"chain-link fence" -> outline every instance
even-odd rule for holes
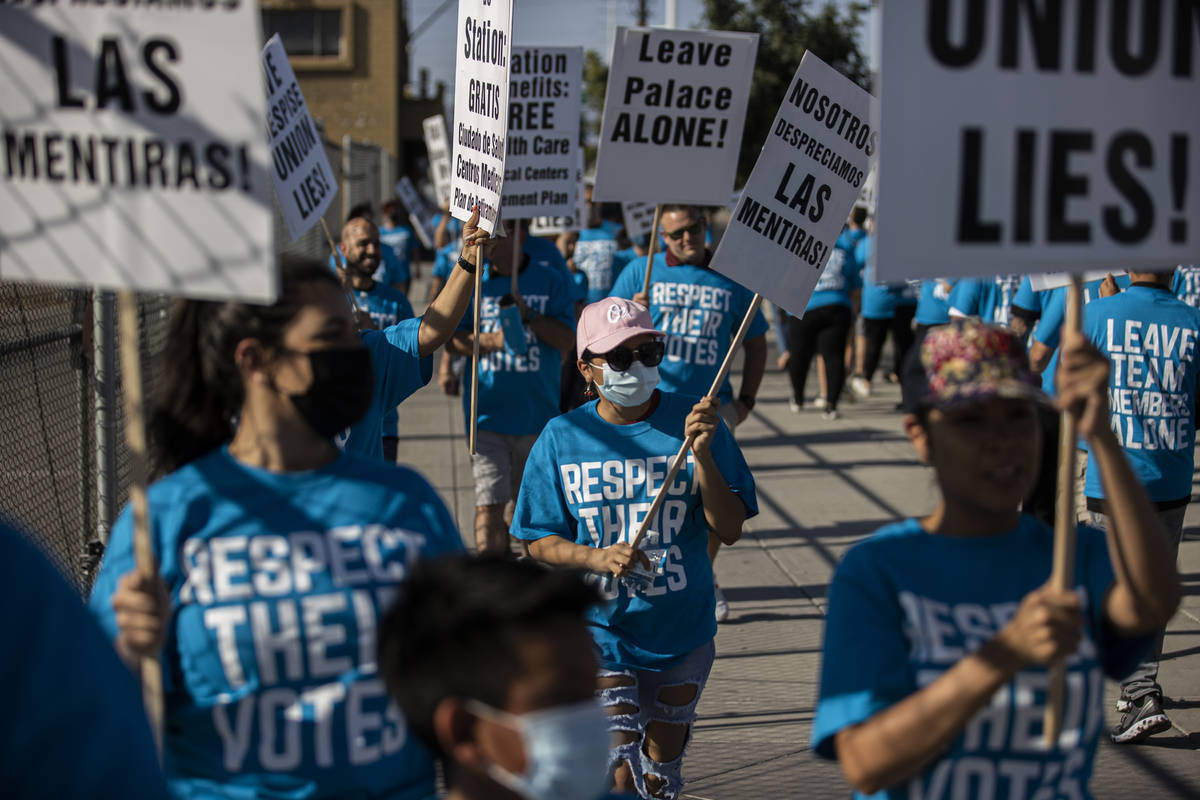
[[[24,526],[82,593],[90,586],[91,574],[110,526],[128,498],[130,463],[125,441],[124,410],[114,295],[110,292],[0,282],[0,509],[0,513]],[[334,239],[338,237],[345,210],[367,202],[376,216],[395,182],[395,158],[380,147],[347,140],[340,146],[325,140],[326,153],[343,189],[341,204],[335,198],[324,218]],[[157,358],[165,346],[171,298],[157,295],[139,295],[139,338],[147,399],[160,391]],[[275,215],[276,242],[280,252],[325,259],[331,251],[320,223],[295,242],[289,242],[286,226],[276,204]]]

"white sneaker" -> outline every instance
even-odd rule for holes
[[[800,413],[802,409],[801,405],[793,398],[789,398],[788,402],[790,411],[793,413]]]
[[[871,390],[870,383],[862,376],[855,376],[851,379],[850,386],[851,390],[854,396],[861,400],[865,400],[869,398],[871,394]]]
[[[730,612],[728,603],[719,585],[715,585],[715,597],[716,601],[715,608],[715,618],[718,623],[724,622],[728,620]]]
[[[840,419],[841,415],[836,408],[825,410],[822,414],[822,420],[833,421]]]
[[[827,402],[823,396],[817,396],[809,403],[809,407],[817,410],[821,410],[825,409]]]

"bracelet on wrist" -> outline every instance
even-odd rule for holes
[[[461,254],[456,264],[468,274],[474,275],[476,271],[476,266],[469,261],[464,257]]]

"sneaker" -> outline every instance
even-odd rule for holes
[[[1171,724],[1161,707],[1161,698],[1158,694],[1152,693],[1143,696],[1140,700],[1132,701],[1130,708],[1124,714],[1119,723],[1110,730],[1110,738],[1115,743],[1129,743],[1140,742],[1153,735],[1170,729]]]
[[[840,419],[841,415],[836,408],[832,408],[825,410],[822,414],[822,419],[828,421],[834,421]]]
[[[1128,711],[1132,708],[1132,701],[1122,693],[1118,698],[1115,704],[1116,711],[1120,713],[1124,713]]]
[[[817,396],[809,403],[809,407],[818,410],[822,410],[826,408],[827,402],[823,396]]]
[[[871,394],[871,389],[870,384],[862,375],[855,375],[850,382],[850,387],[851,391],[855,397],[861,400],[865,400],[869,398]]]
[[[715,585],[715,597],[716,601],[715,608],[715,618],[718,623],[725,622],[729,617],[730,611],[728,603],[719,585]]]
[[[793,413],[800,413],[802,410],[802,406],[793,398],[789,398],[788,402],[790,411]]]

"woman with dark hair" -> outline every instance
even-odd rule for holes
[[[337,277],[319,262],[284,260],[281,297],[273,306],[187,301],[176,306],[165,356],[167,379],[153,419],[155,462],[164,476],[149,488],[151,535],[162,578],[143,578],[135,568],[129,508],[116,522],[88,605],[127,662],[162,653],[165,706],[164,767],[172,793],[180,797],[297,798],[340,796],[429,797],[435,789],[432,759],[409,735],[377,675],[375,639],[379,616],[416,559],[463,549],[454,521],[432,487],[419,474],[336,446],[332,438],[365,414],[372,404],[373,371],[392,368],[375,353],[382,332],[359,332]]]

